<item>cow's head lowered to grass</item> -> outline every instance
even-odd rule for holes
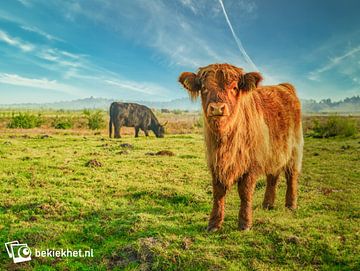
[[[188,91],[191,98],[195,100],[199,96],[201,96],[202,105],[205,118],[210,128],[216,131],[225,132],[231,125],[240,113],[238,109],[240,99],[248,92],[251,91],[257,87],[262,78],[260,74],[256,72],[245,73],[242,69],[228,64],[212,64],[205,67],[199,68],[197,74],[190,72],[184,72],[179,76],[179,81]]]

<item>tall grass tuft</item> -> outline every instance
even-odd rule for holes
[[[204,117],[202,113],[201,113],[199,117],[197,119],[194,125],[195,127],[199,128],[203,128],[204,126]]]
[[[73,126],[73,120],[70,118],[60,117],[56,116],[56,117],[52,123],[52,126],[56,129],[71,129]]]
[[[43,122],[41,115],[42,114],[35,115],[27,113],[20,113],[17,115],[13,114],[10,121],[7,126],[9,128],[23,128],[28,129],[38,127],[40,127]]]
[[[99,111],[92,112],[89,110],[85,109],[83,112],[87,120],[88,124],[88,128],[92,130],[97,130],[105,127],[105,122],[102,113],[102,111],[98,110]]]
[[[357,132],[357,124],[354,120],[347,118],[341,118],[337,116],[330,116],[325,122],[321,122],[318,120],[314,120],[313,123],[313,127],[312,131],[311,136],[317,138],[325,138],[338,136],[349,137],[355,135]]]

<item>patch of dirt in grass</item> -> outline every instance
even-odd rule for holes
[[[145,238],[141,238],[139,242],[140,242],[139,254],[140,258],[141,261],[146,263],[148,262],[152,262],[154,257],[154,255],[153,248],[158,244],[159,240],[153,237],[149,237]]]
[[[344,191],[340,189],[336,189],[323,187],[324,188],[321,188],[319,189],[322,194],[326,196],[331,194],[332,193],[340,192]]]
[[[156,248],[166,248],[168,245],[162,242],[158,239],[153,237],[145,237],[147,238],[142,238],[138,240],[138,244],[134,245],[127,246],[115,255],[112,255],[108,261],[108,266],[111,270],[117,267],[120,268],[126,268],[129,264],[134,263],[139,263],[139,270],[152,270],[152,264],[154,260],[156,253]]]
[[[128,143],[122,143],[124,144],[120,144],[120,147],[124,148],[133,149],[134,148],[133,145],[132,145]]]
[[[29,135],[25,134],[21,135],[9,135],[9,138],[12,139],[21,138],[26,139],[30,139],[31,137]]]
[[[85,166],[90,167],[102,167],[102,163],[99,161],[95,159],[93,159],[89,160],[88,162],[86,162]]]
[[[124,268],[133,262],[138,262],[139,260],[137,251],[132,247],[131,246],[127,246],[118,254],[112,255],[108,261],[108,265],[110,271],[111,270],[117,267]]]
[[[289,236],[286,240],[287,243],[296,244],[300,244],[301,240],[299,237],[294,235],[295,236]]]
[[[184,250],[188,250],[193,243],[195,241],[191,238],[187,237],[185,237],[182,242],[182,247]]]
[[[37,217],[33,216],[31,216],[31,218],[30,216],[28,220],[31,221],[37,221]]]
[[[342,145],[340,149],[343,150],[347,150],[351,148],[351,146],[349,145]]]
[[[51,203],[44,203],[38,206],[36,210],[36,211],[39,215],[43,215],[45,217],[49,217],[59,215],[64,215],[62,214],[66,213],[67,209],[62,203],[58,202],[53,203],[53,202]]]
[[[107,143],[105,143],[98,146],[101,147],[105,148],[109,147],[109,144]]]
[[[171,151],[165,150],[161,150],[163,151],[159,151],[155,153],[153,152],[149,152],[144,155],[155,156],[175,156],[175,154]]]

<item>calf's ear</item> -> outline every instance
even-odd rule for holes
[[[238,85],[240,90],[250,91],[256,89],[263,78],[262,77],[260,73],[256,72],[250,72],[241,76],[241,78]]]
[[[197,100],[196,99],[199,95],[201,87],[201,83],[199,79],[196,75],[196,74],[189,72],[183,72],[179,77],[178,81],[182,84],[185,89],[187,89],[191,99],[193,100]]]

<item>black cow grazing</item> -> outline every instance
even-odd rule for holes
[[[135,127],[135,137],[138,137],[139,129],[143,130],[146,136],[149,136],[148,131],[151,130],[155,133],[156,137],[164,137],[164,125],[161,125],[157,119],[152,111],[148,107],[134,103],[127,103],[113,102],[110,107],[109,135],[110,139],[112,136],[112,125],[114,125],[114,138],[120,138],[120,129],[122,126],[131,127]]]

